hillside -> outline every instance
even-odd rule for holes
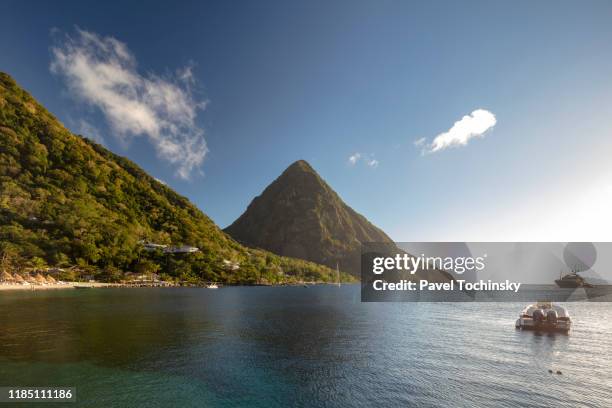
[[[154,179],[133,163],[84,138],[71,133],[7,74],[0,73],[0,257],[3,261],[2,267],[16,269],[47,265],[66,267],[75,265],[106,280],[119,280],[123,271],[157,272],[174,279],[190,281],[211,280],[229,283],[286,282],[304,279],[311,280],[336,279],[332,270],[312,263],[280,257],[261,250],[247,249],[229,237],[188,200]],[[198,253],[169,255],[159,250],[148,252],[143,250],[143,241],[176,246],[186,245],[200,248]]]
[[[300,160],[291,165],[257,197],[252,201],[245,212],[231,225],[224,230],[241,243],[265,249],[280,255],[305,259],[332,267],[339,263],[340,269],[356,276],[360,274],[360,262],[361,242],[378,242],[391,243],[392,241],[385,233],[344,203],[337,193],[328,185],[306,161]]]

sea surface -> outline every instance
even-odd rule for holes
[[[194,288],[61,290],[29,292],[0,292],[0,386],[76,386],[77,402],[65,405],[75,407],[337,407],[360,406],[433,407],[610,407],[612,403],[612,303],[566,303],[575,323],[569,335],[517,331],[513,325],[524,303],[361,303],[358,285],[340,287],[227,287],[216,290]],[[548,374],[549,369],[562,371],[562,375]]]

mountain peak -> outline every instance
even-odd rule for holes
[[[297,257],[333,267],[338,263],[342,270],[357,275],[360,270],[360,251],[362,242],[391,242],[390,238],[382,231],[373,225],[364,217],[345,204],[339,196],[305,160],[298,160],[292,164],[257,197],[250,204],[245,212],[230,226],[224,230],[239,241],[249,245],[266,249],[281,255]]]
[[[314,171],[313,167],[305,160],[301,159],[294,162],[289,166],[288,166],[287,170],[292,169],[300,169],[304,171]]]
[[[285,189],[294,186],[301,188],[294,189],[294,193],[307,193],[310,191],[322,191],[326,189],[326,183],[310,164],[304,160],[298,160],[289,165],[281,174],[265,191],[269,191],[270,187],[280,188]]]
[[[304,173],[316,175],[318,178],[319,176],[312,166],[308,162],[304,160],[297,160],[287,167],[281,175],[281,177],[285,175],[302,174]]]

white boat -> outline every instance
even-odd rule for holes
[[[206,288],[211,289],[217,289],[220,287],[215,283],[211,283],[207,285],[206,284]]]
[[[516,322],[516,328],[527,330],[552,331],[568,332],[571,328],[572,322],[568,312],[563,306],[556,305],[551,302],[539,302],[531,304],[524,308]]]

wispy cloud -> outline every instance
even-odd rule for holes
[[[350,166],[355,166],[357,163],[361,161],[366,165],[372,168],[376,168],[379,164],[378,160],[374,159],[372,155],[367,156],[361,153],[357,152],[348,157],[348,162]]]
[[[414,144],[414,146],[419,147],[423,146],[426,142],[426,138],[425,137],[421,137],[413,142]]]
[[[92,32],[77,29],[74,36],[66,35],[52,48],[51,71],[63,77],[73,95],[87,103],[97,107],[101,110],[113,131],[124,140],[139,136],[146,136],[156,149],[158,156],[176,167],[178,176],[187,180],[194,171],[199,170],[208,151],[203,130],[195,123],[198,110],[204,109],[205,104],[193,95],[192,88],[195,82],[191,66],[179,70],[173,78],[139,73],[136,60],[126,44],[112,37],[104,37]]]
[[[457,120],[449,130],[436,136],[431,143],[423,149],[423,153],[432,153],[453,147],[463,146],[467,145],[470,140],[477,137],[483,137],[486,132],[495,126],[497,122],[494,114],[484,109],[477,109],[470,114],[465,116],[458,121]],[[426,140],[422,138],[415,141],[415,146],[423,146]]]
[[[350,156],[348,160],[350,165],[354,165],[353,166],[360,160],[361,156],[361,154],[359,153],[354,153],[354,154]]]

